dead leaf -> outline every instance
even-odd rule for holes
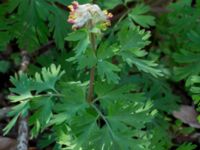
[[[37,148],[35,147],[29,147],[28,150],[37,150]]]
[[[0,150],[16,150],[17,142],[17,140],[9,138],[3,137],[0,136]]]
[[[200,128],[200,124],[197,120],[198,113],[197,112],[193,106],[185,105],[181,105],[180,109],[178,111],[174,111],[173,114],[174,117],[181,120],[183,123],[187,124],[192,127],[196,128]]]

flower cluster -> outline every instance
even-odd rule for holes
[[[98,5],[92,4],[85,4],[81,5],[77,2],[75,1],[71,3],[73,4],[67,7],[70,9],[70,14],[68,20],[69,23],[73,24],[72,29],[77,29],[82,27],[86,25],[90,22],[90,25],[91,23],[93,27],[94,26],[98,24],[100,24],[104,26],[110,26],[111,22],[110,21],[113,15],[106,10],[102,11],[99,7]]]

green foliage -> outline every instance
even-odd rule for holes
[[[169,31],[164,37],[164,38],[169,40],[165,45],[164,49],[169,49],[168,54],[173,62],[172,66],[174,75],[172,80],[179,81],[183,80],[185,82],[185,86],[188,93],[194,99],[195,105],[196,103],[199,111],[199,75],[200,71],[199,67],[200,63],[199,58],[200,53],[199,52],[199,43],[200,37],[199,35],[200,31],[200,27],[198,23],[199,17],[198,17],[200,12],[199,5],[192,6],[192,1],[188,0],[189,1],[177,1],[176,3],[172,3],[168,8],[172,11],[168,15],[164,16],[158,27],[163,34],[165,34],[164,28],[167,24]],[[172,37],[170,40],[168,37]]]
[[[47,42],[51,32],[53,32],[53,37],[59,49],[64,49],[64,37],[67,33],[69,26],[65,23],[65,19],[67,16],[66,12],[63,11],[54,4],[54,0],[47,1],[39,0],[32,1],[26,0],[13,0],[1,5],[0,8],[1,12],[0,13],[1,14],[0,33],[4,39],[0,39],[1,43],[1,47],[7,44],[11,40],[16,38],[18,44],[21,49],[25,49],[28,51],[34,51],[42,44],[48,43]],[[4,17],[6,14],[11,14],[7,16],[9,17]],[[47,21],[49,25],[45,25]]]
[[[97,67],[98,73],[101,78],[104,79],[105,76],[107,80],[110,84],[111,81],[115,83],[119,83],[118,82],[120,78],[119,77],[115,72],[119,72],[120,70],[120,68],[115,65],[112,64],[106,61],[103,61],[99,60]]]
[[[27,74],[20,72],[21,73],[15,75],[15,77],[11,77],[11,81],[15,87],[11,88],[10,89],[11,92],[16,95],[11,95],[8,97],[12,103],[20,102],[20,103],[13,107],[12,111],[8,113],[11,116],[15,116],[11,122],[4,128],[5,133],[6,135],[16,122],[17,118],[20,116],[26,116],[28,115],[28,111],[33,110],[36,112],[29,118],[30,120],[30,125],[34,125],[32,129],[32,136],[37,136],[40,131],[43,130],[46,125],[49,121],[52,115],[52,108],[53,104],[52,99],[53,99],[60,96],[55,89],[55,84],[57,80],[59,80],[64,73],[64,71],[60,71],[60,67],[61,66],[57,67],[53,64],[48,68],[43,68],[41,72],[41,74],[37,73],[36,72],[35,77],[28,77]],[[32,93],[35,92],[35,94]]]
[[[148,54],[144,51],[142,49],[150,43],[149,41],[150,33],[140,29],[141,28],[130,25],[129,27],[125,27],[120,30],[118,34],[118,38],[121,45],[121,50],[119,51],[119,55],[121,55],[122,59],[130,66],[135,65],[139,71],[143,71],[147,73],[149,73],[156,77],[159,76],[163,76],[163,74],[161,70],[156,66],[158,66],[154,61],[150,60],[142,59],[144,57]],[[133,21],[129,22],[132,23],[132,22]]]
[[[142,4],[137,6],[131,11],[131,13],[129,15],[131,19],[134,19],[132,20],[143,27],[149,28],[150,26],[154,26],[155,24],[155,20],[154,22],[155,18],[154,17],[149,15],[145,15],[148,11],[149,13],[150,8],[147,6]]]
[[[197,148],[197,146],[193,144],[189,143],[186,143],[182,144],[179,148],[178,146],[177,150],[195,150],[193,149]]]
[[[188,77],[192,75],[197,74],[200,72],[199,68],[200,62],[198,58],[199,55],[191,52],[185,51],[181,51],[181,53],[177,54],[175,52],[174,57],[175,61],[181,64],[187,64],[183,67],[176,67],[175,70],[176,76],[178,79],[178,80],[187,78]],[[192,67],[193,69],[190,68]]]
[[[65,38],[65,40],[72,41],[79,41],[77,45],[74,49],[74,50],[76,53],[76,55],[77,57],[84,53],[85,53],[86,50],[89,44],[89,38],[88,34],[86,30],[80,30],[76,31],[72,33],[69,34],[68,37]]]
[[[200,81],[200,77],[196,75],[192,75],[194,76],[190,76],[186,81],[186,87],[189,87],[189,91],[191,92],[192,97],[195,101],[196,102],[194,103],[199,105],[200,97],[199,93],[200,95],[200,89],[199,85]]]
[[[194,150],[197,146],[190,142],[179,145],[172,140],[172,128],[181,128],[183,124],[177,125],[172,125],[171,117],[172,113],[178,106],[180,102],[179,91],[173,84],[180,83],[182,87],[193,100],[198,111],[200,111],[200,61],[199,57],[200,37],[200,27],[199,23],[200,1],[193,5],[191,0],[179,0],[175,2],[170,2],[166,9],[168,13],[153,16],[152,8],[141,1],[121,0],[106,0],[94,1],[105,9],[112,9],[119,5],[126,10],[124,14],[112,22],[112,26],[105,31],[101,31],[99,25],[89,29],[86,24],[83,28],[71,31],[71,27],[66,21],[68,14],[65,5],[69,5],[72,1],[58,0],[12,0],[0,3],[0,52],[2,52],[0,64],[0,75],[18,67],[20,55],[18,50],[26,50],[32,57],[27,72],[20,72],[9,78],[14,87],[9,89],[11,93],[8,97],[13,109],[7,114],[12,118],[3,131],[6,135],[17,123],[19,117],[28,117],[28,123],[31,131],[30,137],[35,139],[39,149],[44,149],[50,145],[55,150],[152,150],[168,150],[174,147],[178,150]],[[90,71],[94,67],[94,98],[89,102],[88,97],[90,82]],[[9,47],[15,48],[12,55],[9,59],[3,57]],[[181,132],[188,135],[196,129],[186,126]],[[46,48],[40,48],[51,40],[56,44]],[[79,0],[81,4],[92,2],[91,0]],[[35,57],[35,53],[42,54]],[[91,40],[94,34],[95,40]]]
[[[123,1],[121,0],[112,0],[108,1],[100,0],[101,4],[102,2],[103,4],[106,8],[111,9],[120,4],[123,4]]]
[[[145,127],[145,123],[150,121],[151,115],[148,109],[151,107],[151,103],[145,104],[140,102],[145,100],[144,95],[136,93],[131,95],[130,90],[134,90],[135,86],[128,86],[124,85],[123,88],[118,89],[114,85],[112,86],[106,83],[97,83],[97,87],[96,91],[98,96],[95,101],[101,101],[101,105],[94,104],[88,104],[85,99],[86,90],[85,86],[88,84],[84,84],[71,82],[69,83],[62,83],[62,89],[61,94],[65,95],[61,99],[61,103],[57,106],[55,111],[58,113],[52,121],[51,124],[56,124],[58,127],[65,123],[66,132],[62,134],[62,139],[61,136],[58,140],[58,143],[65,145],[67,149],[81,149],[79,148],[88,149],[94,148],[96,149],[103,148],[116,149],[116,147],[120,147],[120,149],[135,148],[139,149],[143,149],[140,140],[136,140],[137,138],[140,139],[144,136],[141,132],[141,129]],[[55,128],[59,133],[63,132],[63,128]],[[136,139],[132,139],[133,133]],[[102,89],[106,90],[111,89],[107,91],[101,91]],[[117,96],[116,93],[120,95],[122,96]]]

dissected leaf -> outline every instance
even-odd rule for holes
[[[189,143],[183,143],[183,144],[179,146],[176,150],[195,150],[197,146],[195,144]]]
[[[53,103],[51,98],[59,95],[55,89],[55,85],[56,83],[61,77],[64,73],[65,72],[60,70],[60,66],[56,67],[53,63],[49,68],[43,68],[41,72],[41,74],[37,73],[36,72],[35,78],[28,77],[26,73],[20,72],[21,73],[15,75],[15,77],[11,77],[11,81],[15,87],[14,87],[10,89],[15,95],[11,95],[8,97],[11,101],[12,102],[20,102],[20,103],[12,108],[8,115],[13,116],[15,117],[11,120],[11,121],[4,129],[4,134],[7,134],[10,130],[15,124],[19,116],[20,116],[24,117],[28,115],[28,111],[32,109],[36,111],[35,112],[30,118],[30,125],[34,125],[33,129],[32,130],[32,135],[35,136],[48,124],[52,115],[52,111]],[[51,90],[56,93],[55,94],[47,93],[47,90]],[[46,92],[46,96],[45,94],[41,95],[37,95],[41,92]],[[37,99],[37,103],[33,106],[34,102],[31,104],[31,101],[36,101]],[[33,93],[37,94],[35,96]]]
[[[98,61],[97,65],[97,69],[98,73],[102,80],[106,77],[107,80],[110,84],[110,82],[117,83],[118,83],[120,78],[119,77],[117,74],[118,71],[119,73],[120,69],[120,68],[115,65],[110,63],[106,61],[101,60],[103,61]]]
[[[147,6],[143,4],[139,4],[141,5],[138,5],[133,9],[129,15],[133,20],[134,21],[140,25],[144,27],[149,28],[150,26],[154,26],[155,24],[155,18],[153,16],[147,15],[146,14],[148,11],[149,13],[150,8]]]

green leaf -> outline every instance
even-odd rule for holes
[[[58,47],[59,48],[63,50],[64,48],[64,40],[70,28],[69,24],[66,23],[67,13],[56,6],[54,4],[50,9],[51,12],[53,12],[48,14],[50,14],[49,17],[49,22],[50,20],[49,25],[50,31],[54,32],[53,33],[53,38],[54,38],[56,43]]]
[[[35,75],[35,80],[36,82],[34,83],[34,87],[37,92],[38,93],[39,93],[48,89],[53,89],[51,90],[55,91],[55,86],[56,82],[60,79],[65,72],[66,71],[61,71],[61,66],[56,67],[55,63],[54,65],[53,63],[49,68],[42,68],[41,74],[37,73]]]
[[[31,132],[32,136],[32,137],[36,137],[39,134],[40,130],[43,130],[49,122],[52,116],[52,112],[53,104],[51,97],[42,97],[38,99],[35,99],[33,100],[35,104],[36,109],[32,109],[34,110],[34,113],[30,116],[29,121],[29,125],[33,125],[32,134]],[[37,127],[36,131],[34,133],[34,128]]]
[[[65,40],[70,41],[78,41],[78,43],[76,47],[74,49],[76,54],[76,58],[77,57],[83,54],[84,54],[90,42],[88,34],[86,30],[84,29],[80,30],[78,30],[73,32],[69,34],[68,35],[65,39]]]
[[[141,71],[152,74],[155,77],[163,76],[163,74],[161,70],[157,67],[159,65],[154,62],[153,61],[140,59],[135,57],[129,53],[124,53],[126,52],[122,53],[121,54],[121,55],[124,61],[127,62],[128,65],[130,66],[135,65],[139,71]]]
[[[52,122],[58,123],[56,121],[56,120],[59,122],[63,122],[63,121],[72,119],[73,116],[78,112],[80,112],[84,110],[88,107],[88,104],[86,100],[86,88],[87,84],[86,83],[76,82],[69,82],[65,83],[62,83],[61,86],[61,94],[64,96],[60,98],[61,102],[59,104],[58,102],[55,108],[54,108],[56,112],[58,112],[60,113],[52,118],[54,118]],[[61,118],[59,119],[55,117],[59,116],[57,117],[63,117],[63,119]]]
[[[5,7],[8,12],[10,13],[14,11],[15,8],[16,10],[16,8],[21,2],[21,0],[13,0],[8,2],[2,7]]]
[[[55,85],[56,83],[61,77],[64,73],[65,72],[60,70],[61,68],[60,66],[56,67],[53,63],[49,68],[44,68],[42,69],[41,74],[37,73],[35,75],[35,79],[31,78],[30,78],[24,73],[20,72],[20,73],[15,75],[15,77],[11,77],[11,81],[15,87],[16,88],[10,88],[10,91],[18,95],[14,95],[9,96],[9,99],[13,102],[21,101],[29,99],[33,97],[33,96],[31,93],[31,91],[37,91],[37,94],[43,91],[50,89],[54,91],[55,91]]]
[[[150,118],[152,117],[146,117],[148,116],[148,112],[149,106],[147,106],[146,111],[143,107],[143,109],[138,109],[138,108],[137,104],[135,104],[127,103],[127,104],[122,101],[118,101],[112,104],[111,102],[108,109],[108,114],[106,117],[113,127],[114,128],[118,129],[115,125],[121,126],[121,127],[125,129],[127,127],[123,125],[129,125],[137,129],[141,129],[145,127],[144,124],[152,119]],[[137,110],[137,112],[133,111],[136,110]],[[131,134],[130,136],[132,136]]]
[[[87,149],[90,147],[90,143],[89,145],[90,142],[92,146],[94,142],[95,142],[97,137],[100,134],[97,134],[99,129],[98,128],[96,121],[97,117],[98,117],[97,114],[93,114],[90,112],[84,111],[83,113],[74,117],[70,125],[71,127],[71,129],[73,132],[72,136],[73,134],[75,137],[75,139],[70,142],[70,149],[77,150],[81,149],[79,148]]]
[[[148,39],[150,36],[150,32],[146,32],[145,30],[139,30],[141,29],[137,27],[133,27],[131,28],[122,28],[118,33],[118,39],[121,45],[121,51],[129,51],[135,53],[135,51],[141,50],[143,48],[150,43],[148,40]]]
[[[139,4],[141,5],[137,5],[131,12],[130,14],[129,12],[129,17],[133,19],[133,21],[134,21],[143,27],[149,28],[150,26],[154,26],[155,24],[155,17],[148,15],[145,14],[148,13],[150,9],[149,8],[149,7],[143,4]]]
[[[110,84],[105,83],[107,82],[98,82],[96,83],[95,84],[95,92],[96,92],[98,96],[97,99],[104,100],[106,100],[108,102],[116,101],[117,100],[130,101],[135,100],[134,94],[129,91],[135,91],[137,86],[133,84],[129,84],[117,86]]]
[[[199,104],[200,100],[200,86],[199,88],[200,80],[200,76],[194,75],[190,76],[186,81],[186,87],[188,87],[191,93],[192,97],[195,101],[195,103]]]
[[[61,77],[64,73],[64,71],[60,71],[60,66],[56,67],[53,63],[49,68],[43,68],[41,74],[37,73],[36,74],[35,78],[28,77],[26,73],[20,72],[21,73],[15,75],[15,77],[11,77],[11,81],[15,87],[11,88],[10,91],[17,95],[12,96],[8,96],[12,103],[13,102],[19,102],[21,103],[13,107],[13,109],[9,114],[12,116],[17,114],[18,116],[20,115],[23,117],[27,115],[28,114],[28,110],[31,109],[36,110],[30,118],[30,125],[33,125],[32,132],[32,136],[34,136],[38,135],[39,131],[44,129],[45,128],[47,123],[49,122],[52,115],[52,111],[53,103],[51,98],[56,96],[60,94],[55,90],[55,85],[56,83]],[[5,129],[6,133],[10,130],[15,123],[16,121],[16,115],[13,120]],[[49,89],[56,94],[51,94],[51,93],[38,95],[38,93],[43,92],[47,93]],[[37,101],[35,104],[30,106],[29,103],[32,101]],[[31,93],[35,93],[34,95]],[[31,103],[34,104],[34,102]]]
[[[15,87],[16,88],[10,88],[10,91],[16,94],[18,95],[13,96],[9,96],[9,98],[12,102],[16,102],[26,100],[32,97],[31,90],[33,90],[33,80],[30,78],[25,74],[21,72],[19,74],[15,74],[15,77],[11,77],[11,79],[10,80]]]
[[[105,42],[107,41],[103,42],[99,45],[99,47],[97,51],[97,58],[100,59],[108,59],[113,57],[119,50],[118,45],[114,44],[115,45],[109,45],[109,42]]]
[[[127,106],[130,103],[144,103],[146,100],[144,93],[134,92],[135,91],[139,90],[138,85],[134,84],[125,84],[115,85],[109,84],[105,82],[96,82],[95,85],[95,93],[97,94],[97,98],[94,100],[97,101],[97,100],[101,102],[104,108],[107,108],[109,104],[110,104],[114,103],[118,101],[123,101],[121,102],[127,103]]]
[[[30,107],[28,101],[25,102],[23,102],[11,108],[13,109],[7,114],[10,116],[14,116],[12,119],[4,129],[3,128],[4,135],[8,134],[9,132],[13,127],[16,123],[18,118],[20,117],[18,116],[25,117],[28,115],[28,111]]]
[[[19,116],[19,114],[17,115],[13,118],[12,119],[7,126],[3,129],[4,133],[4,135],[7,135],[9,132],[13,127],[16,123]]]
[[[87,31],[84,29],[79,29],[81,30],[77,30],[71,33],[70,32],[66,38],[65,36],[65,40],[70,41],[76,41],[83,40],[86,36],[87,38]]]
[[[46,134],[43,134],[39,139],[37,143],[37,146],[41,148],[42,149],[43,149],[49,145],[54,143],[52,142],[55,142],[55,135],[53,134],[48,134],[50,133]]]
[[[21,103],[14,106],[13,106],[11,110],[8,114],[9,116],[13,116],[16,115],[21,114],[22,117],[26,117],[28,115],[28,111],[30,108],[29,101],[23,101],[25,102],[21,102]]]
[[[92,49],[90,49],[86,51],[84,55],[81,55],[78,57],[76,59],[78,63],[78,65],[77,69],[81,70],[87,68],[91,68],[96,65],[97,61],[97,59]]]
[[[48,40],[48,34],[49,36],[48,28],[45,24],[44,20],[38,14],[37,9],[38,0],[32,1],[29,4],[29,1],[25,0],[24,1],[20,0],[19,5],[17,8],[15,5],[16,9],[16,14],[13,14],[12,17],[9,18],[12,25],[12,26],[9,27],[8,32],[11,33],[12,37],[15,38],[13,37],[17,38],[17,44],[18,42],[20,48],[22,49],[26,49],[28,51],[33,51],[37,49],[40,45],[46,43]],[[41,7],[47,7],[45,6],[49,4],[46,3],[45,2],[41,3],[46,5]]]
[[[197,147],[197,145],[190,143],[184,143],[180,145],[176,150],[195,150]]]
[[[99,60],[97,63],[97,67],[98,75],[102,78],[100,79],[104,80],[106,76],[106,78],[108,82],[109,83],[113,82],[114,83],[118,83],[120,79],[120,78],[117,74],[118,71],[119,73],[120,69],[120,68],[115,65],[110,63],[107,61],[103,60]]]
[[[123,1],[121,0],[108,0],[110,1],[99,0],[102,1],[103,4],[106,8],[111,9],[120,4],[123,4]]]
[[[149,107],[142,109],[138,112],[133,114],[135,105],[138,110],[138,108],[136,105],[129,103],[129,105],[128,105],[122,101],[121,102],[117,101],[119,102],[115,102],[108,104],[104,111],[98,108],[98,107],[93,105],[93,107],[105,123],[105,124],[101,129],[99,134],[104,136],[103,141],[102,138],[99,138],[102,143],[106,143],[107,145],[102,144],[106,147],[105,148],[113,150],[117,148],[118,149],[136,149],[141,150],[145,147],[141,146],[146,144],[143,139],[141,141],[142,135],[140,129],[144,127],[142,125],[149,121],[151,117],[148,117],[148,110],[146,113],[145,111],[149,109]],[[126,115],[124,117],[123,112],[123,110]],[[140,121],[138,119],[141,117],[142,118]],[[119,114],[117,114],[113,113],[115,112]],[[132,138],[134,137],[132,136],[136,137],[138,138]],[[134,126],[136,127],[137,126],[137,130]],[[144,112],[143,114],[142,115],[143,110]],[[138,123],[136,122],[139,121]]]
[[[200,64],[199,58],[199,54],[197,54],[183,50],[182,49],[181,53],[175,53],[174,56],[173,55],[175,61],[181,64],[185,64],[184,66],[182,65],[184,67],[174,67],[175,75],[177,76],[175,77],[178,81],[179,80],[186,78],[191,75],[198,74],[200,72],[200,68],[198,67]],[[194,69],[191,69],[192,68]]]
[[[69,127],[65,124],[60,124],[62,125],[55,126],[54,129],[56,131],[53,131],[57,133],[56,134],[57,139],[56,140],[58,144],[63,145],[67,145],[71,144],[67,141],[70,141],[72,137],[70,136],[68,132],[69,132]]]
[[[194,63],[199,61],[200,54],[196,54],[188,51],[182,50],[181,53],[175,53],[173,56],[174,60],[179,63],[184,63],[182,64],[187,63]]]
[[[198,49],[200,45],[199,41],[200,39],[199,30],[195,31],[193,30],[191,31],[187,34],[187,35],[189,39],[189,40],[193,43],[191,44],[195,46],[193,47]]]
[[[76,54],[76,56],[81,56],[79,55],[84,54],[90,42],[89,39],[88,35],[87,37],[86,37],[80,41],[79,41],[77,45],[74,49]]]
[[[39,17],[44,20],[46,21],[48,18],[50,6],[48,2],[47,1],[35,0],[35,7]]]

